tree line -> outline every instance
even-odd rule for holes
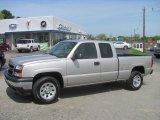
[[[5,10],[0,10],[0,19],[7,19],[20,18],[19,16],[15,17],[9,10],[3,9]]]
[[[112,41],[116,41],[116,40],[121,38],[122,39],[125,41],[130,42],[134,41],[137,42],[142,42],[143,40],[144,39],[145,39],[145,42],[150,42],[160,40],[160,35],[149,37],[145,37],[145,38],[139,36],[141,35],[137,34],[133,36],[127,37],[129,36],[123,36],[113,37],[111,38],[107,37],[107,35],[103,33],[101,33],[95,36],[91,34],[89,34],[87,35],[87,39],[92,40],[101,40]]]

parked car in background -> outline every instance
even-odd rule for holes
[[[16,47],[19,53],[20,52],[21,52],[25,50],[32,52],[34,51],[32,50],[38,50],[36,51],[40,50],[40,45],[36,40],[32,39],[20,39],[16,45]]]
[[[5,55],[1,50],[0,53],[0,71],[2,67],[5,63],[6,62]]]
[[[154,54],[156,58],[160,58],[160,43],[157,43],[156,47],[154,49]]]
[[[117,48],[125,49],[125,50],[129,48],[131,48],[131,44],[126,42],[119,41],[114,43],[114,47]]]
[[[0,51],[7,51],[11,49],[9,45],[5,43],[0,43]]]

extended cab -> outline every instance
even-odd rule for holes
[[[39,101],[43,103],[49,103],[55,101],[58,97],[60,88],[70,87],[77,86],[108,82],[121,80],[125,80],[127,84],[127,87],[133,90],[136,90],[140,88],[143,82],[143,76],[147,75],[152,73],[153,69],[152,68],[153,62],[151,56],[145,56],[123,55],[117,56],[116,51],[112,43],[108,42],[99,41],[79,40],[68,40],[57,43],[53,48],[49,50],[47,54],[44,54],[20,57],[11,58],[9,61],[9,69],[4,72],[6,82],[10,87],[22,94],[29,93],[33,94],[34,98]]]

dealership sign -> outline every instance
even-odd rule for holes
[[[42,21],[41,23],[41,27],[46,27],[47,24],[46,21]]]
[[[71,31],[71,27],[65,25],[59,24],[58,29],[57,27],[58,30],[67,31]]]
[[[17,28],[17,24],[9,24],[9,29],[16,29]]]

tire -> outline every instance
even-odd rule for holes
[[[126,82],[127,86],[128,89],[133,90],[137,90],[142,86],[143,82],[143,78],[140,72],[136,71],[132,71],[130,77]]]
[[[30,48],[30,52],[33,52],[33,47],[31,46]]]
[[[33,96],[36,101],[40,103],[47,104],[54,102],[58,99],[59,95],[60,86],[58,81],[54,77],[46,76],[48,77],[43,77],[39,79],[34,83],[33,88]]]
[[[160,58],[160,55],[155,55],[156,58]]]
[[[128,48],[128,46],[124,46],[124,48],[122,49],[127,50]]]
[[[40,46],[38,46],[37,51],[40,51]]]
[[[20,53],[23,51],[19,50],[17,51]]]
[[[6,48],[6,51],[10,50],[8,49],[10,48]]]
[[[2,68],[2,61],[0,59],[0,71]]]

